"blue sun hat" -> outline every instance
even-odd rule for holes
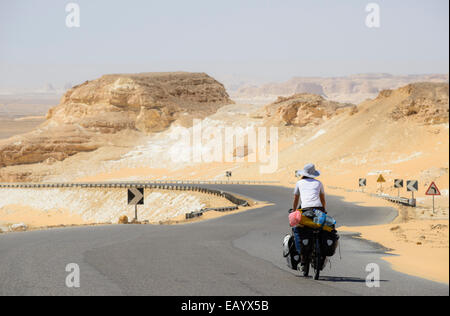
[[[309,163],[304,166],[303,170],[299,170],[295,173],[297,173],[297,176],[303,176],[311,178],[315,178],[321,175],[319,171],[315,169],[315,165],[311,163]]]

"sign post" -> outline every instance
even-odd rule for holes
[[[364,189],[367,185],[367,180],[364,178],[360,178],[359,181],[359,187],[363,188],[362,189],[363,194],[364,193]]]
[[[404,181],[401,179],[395,179],[394,182],[394,187],[398,189],[398,197],[400,197],[400,188],[403,188],[404,186]]]
[[[383,192],[383,188],[382,183],[386,182],[386,181],[383,176],[384,175],[380,174],[377,180],[378,184],[379,182],[381,186],[381,192]]]
[[[412,199],[414,199],[414,192],[417,192],[418,190],[418,181],[416,180],[408,180],[407,183],[407,191],[412,192]]]
[[[435,182],[432,182],[427,190],[425,194],[433,197],[433,215],[435,212],[435,196],[440,196],[441,194]]]
[[[226,176],[229,182],[231,175],[232,177],[232,172],[230,171],[226,171]]]
[[[406,185],[407,189],[408,192],[412,192],[412,196],[411,205],[414,205],[415,207],[415,203],[414,192],[417,192],[418,190],[418,181],[416,180],[408,180]]]
[[[132,189],[128,189],[128,205],[134,205],[135,207],[135,216],[134,221],[136,222],[138,221],[137,206],[138,205],[144,205],[144,188],[130,188]]]

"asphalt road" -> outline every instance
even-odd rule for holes
[[[271,201],[274,205],[216,219],[186,225],[170,226],[136,225],[120,225],[70,228],[7,234],[0,235],[0,295],[215,295],[424,295],[449,295],[449,285],[432,282],[393,271],[381,258],[386,253],[379,245],[353,238],[349,235],[341,236],[341,260],[338,253],[331,259],[332,265],[323,270],[321,281],[300,277],[297,272],[288,269],[282,256],[281,242],[285,234],[289,232],[287,212],[291,204],[292,190],[269,186],[210,185],[209,188],[217,188],[263,201]],[[328,211],[342,225],[369,225],[390,222],[396,215],[395,210],[388,208],[377,208],[361,207],[347,203],[336,197],[328,196]],[[69,263],[79,264],[81,275],[80,288],[69,288],[64,284],[68,273],[64,270]],[[379,288],[366,287],[366,266],[371,263],[379,264],[382,279]]]

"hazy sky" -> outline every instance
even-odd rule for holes
[[[59,0],[0,0],[0,89],[41,87],[47,82],[59,87],[70,81],[74,84],[98,77],[105,73],[168,71],[180,70],[205,72],[224,80],[231,78],[256,81],[286,80],[293,76],[335,76],[371,72],[386,72],[395,74],[448,73],[449,61],[449,0],[391,0],[379,1],[345,0],[131,0],[124,1],[100,0],[63,1]],[[372,1],[380,5],[380,28],[367,28],[365,6]],[[80,5],[80,28],[66,28],[66,6],[70,1]]]

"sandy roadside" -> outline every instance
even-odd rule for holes
[[[449,284],[449,223],[448,216],[445,210],[439,211],[434,214],[429,210],[402,207],[379,198],[375,198],[363,193],[340,189],[328,189],[328,193],[342,197],[345,201],[364,206],[393,207],[397,209],[399,213],[398,217],[390,224],[370,226],[351,227],[341,226],[338,231],[359,233],[361,238],[378,243],[391,250],[383,259],[391,264],[394,270],[411,275],[443,283]]]
[[[413,220],[406,223],[359,227],[341,227],[338,231],[356,232],[361,234],[361,238],[374,241],[392,250],[387,253],[395,255],[383,257],[383,259],[390,263],[393,269],[406,274],[412,275],[447,284],[449,283],[449,220]]]

